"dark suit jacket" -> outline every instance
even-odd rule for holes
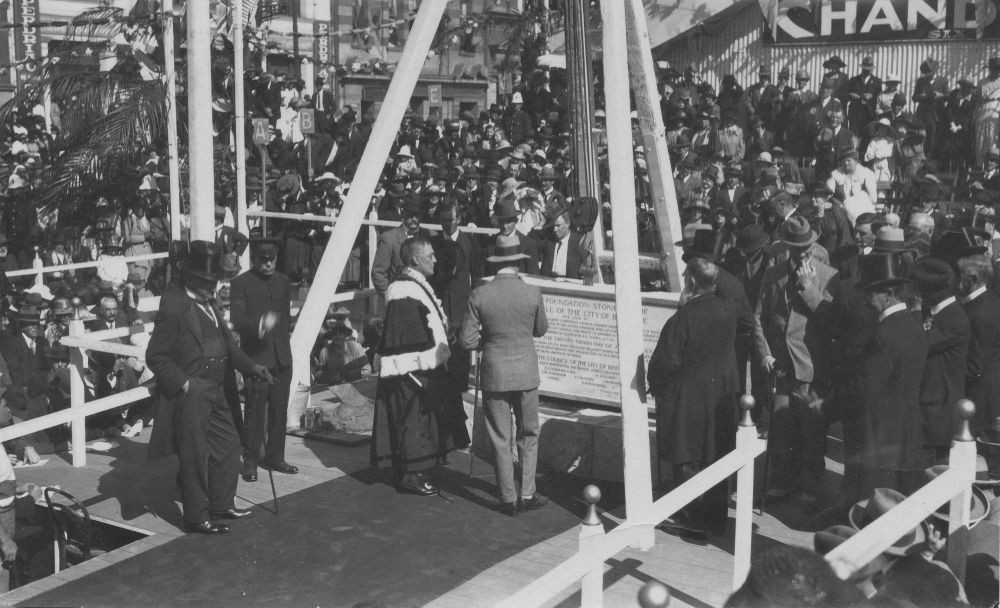
[[[11,378],[11,382],[6,395],[11,410],[26,410],[30,399],[44,394],[47,389],[47,374],[50,366],[46,360],[47,344],[43,336],[35,339],[36,348],[34,355],[24,339],[21,331],[13,330],[0,338],[0,352],[7,363]]]
[[[443,232],[434,235],[431,240],[437,261],[434,274],[429,280],[448,318],[450,329],[457,332],[460,328],[467,310],[468,299],[473,287],[483,275],[483,256],[477,239],[467,233],[459,232],[456,240],[449,239]]]
[[[984,293],[964,305],[970,323],[971,335],[967,360],[966,383],[966,397],[972,400],[976,407],[975,428],[979,430],[991,428],[994,421],[1000,414],[1000,297],[993,290],[987,289]]]
[[[737,310],[733,301],[708,294],[695,298],[680,308],[665,324],[649,361],[647,378],[651,390],[656,397],[658,454],[672,463],[711,462],[718,456],[715,441],[717,424],[733,425],[733,420],[716,420],[716,409],[722,399],[731,398],[740,390],[734,347],[736,333]]]
[[[927,333],[929,350],[921,384],[920,401],[923,418],[925,444],[935,446],[950,446],[954,430],[954,404],[965,396],[966,361],[971,337],[971,330],[969,320],[961,305],[956,301],[946,307],[933,316],[930,329]]]
[[[384,294],[390,283],[396,279],[403,267],[403,263],[400,257],[400,248],[402,244],[409,237],[403,225],[380,233],[374,259],[372,264],[371,275],[372,284],[379,294]],[[418,234],[424,237],[428,237],[427,231],[421,229]]]
[[[483,351],[481,379],[482,390],[495,392],[532,390],[538,388],[540,381],[534,339],[545,334],[548,328],[541,289],[526,283],[514,273],[500,273],[493,280],[476,288],[470,296],[466,315],[458,342],[469,351],[479,348]]]
[[[242,274],[231,281],[231,308],[230,317],[240,338],[240,346],[254,361],[272,369],[278,367],[289,367],[292,363],[292,356],[290,348],[290,306],[291,294],[289,277],[277,271],[269,279],[251,270]],[[270,310],[278,314],[278,319],[273,329],[262,337],[258,336],[261,318]]]
[[[162,296],[154,327],[146,352],[146,363],[157,379],[156,422],[149,443],[150,459],[163,458],[176,453],[175,423],[181,413],[174,407],[176,398],[180,396],[185,383],[192,377],[202,364],[202,348],[203,334],[199,316],[204,314],[182,288],[169,287]],[[236,395],[234,369],[246,374],[250,372],[254,363],[237,344],[225,323],[220,323],[220,328],[229,356],[229,369],[226,380],[226,396],[235,419],[239,421],[239,403]],[[216,309],[216,318],[222,320],[222,314]]]
[[[579,233],[570,232],[567,243],[566,266],[566,270],[565,277],[575,279],[580,278],[580,269],[582,262],[582,253],[580,244],[582,237]],[[541,274],[544,276],[556,276],[553,272],[552,268],[554,261],[556,246],[557,242],[552,239],[545,239],[542,254]]]

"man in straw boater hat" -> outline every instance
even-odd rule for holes
[[[186,531],[207,534],[227,533],[230,527],[212,520],[246,518],[252,511],[235,508],[234,501],[240,467],[240,437],[237,425],[240,415],[234,370],[261,381],[274,382],[266,366],[253,362],[236,343],[214,302],[215,288],[222,277],[221,250],[214,242],[192,241],[187,257],[180,263],[181,288],[164,292],[146,353],[147,364],[157,378],[156,419],[149,446],[151,460],[177,454],[179,458],[178,482],[181,490]]]
[[[261,464],[271,470],[287,474],[297,474],[298,468],[286,462],[284,453],[288,403],[292,372],[292,357],[290,343],[290,312],[291,288],[288,276],[276,270],[280,243],[279,239],[259,238],[250,241],[253,270],[236,277],[230,283],[231,319],[240,338],[240,345],[253,361],[267,367],[275,382],[265,382],[251,378],[246,379],[245,434],[242,474],[243,481],[252,482],[257,481],[257,465]],[[263,448],[263,461],[259,460]]]
[[[755,313],[755,345],[758,358],[765,371],[775,377],[775,395],[768,439],[772,444],[775,487],[768,491],[772,498],[786,497],[794,490],[799,490],[801,499],[808,502],[816,501],[825,466],[824,459],[828,421],[824,418],[823,403],[830,386],[832,336],[829,331],[829,322],[837,292],[837,271],[813,258],[810,248],[819,237],[804,217],[793,215],[780,226],[774,238],[788,250],[788,257],[766,271]]]
[[[494,468],[499,490],[498,511],[514,518],[519,512],[542,508],[549,501],[535,492],[535,477],[540,427],[538,413],[538,388],[540,381],[537,357],[533,338],[542,337],[549,329],[541,290],[520,280],[517,269],[528,257],[517,242],[496,244],[487,260],[497,273],[493,280],[475,289],[470,296],[468,312],[463,323],[459,343],[470,351],[477,349],[483,350],[481,379],[488,436],[494,451]],[[520,475],[516,476],[512,456],[513,443],[517,449]],[[516,437],[511,434],[511,415],[516,419]]]
[[[844,480],[854,484],[843,493],[854,497],[866,495],[876,488],[890,488],[907,493],[918,485],[916,479],[924,465],[922,420],[920,410],[920,384],[927,358],[928,343],[919,314],[909,311],[907,303],[913,294],[913,286],[909,276],[909,258],[902,252],[868,254],[858,259],[860,278],[857,286],[865,295],[868,304],[878,315],[874,336],[860,354],[860,376],[859,399],[855,410],[844,408],[843,419],[857,423],[844,428],[845,444],[860,454],[860,472],[856,480]]]
[[[396,489],[401,493],[429,496],[441,492],[432,477],[434,470],[451,449],[468,446],[464,409],[446,394],[453,389],[446,376],[446,364],[451,355],[447,317],[428,280],[433,275],[436,259],[431,242],[423,237],[412,237],[402,243],[400,253],[404,266],[385,294],[386,306],[383,329],[374,366],[379,375],[372,432],[371,465],[393,469]]]

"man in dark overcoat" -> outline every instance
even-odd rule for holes
[[[259,239],[251,242],[253,270],[237,277],[230,282],[231,319],[240,338],[240,346],[254,362],[266,366],[276,382],[270,383],[248,378],[245,382],[246,403],[244,413],[245,436],[242,476],[246,482],[257,481],[257,467],[263,446],[263,466],[282,473],[293,474],[298,472],[297,467],[286,462],[284,454],[287,411],[292,374],[292,357],[290,345],[290,310],[291,290],[288,276],[276,270],[279,239]]]
[[[739,386],[734,345],[738,312],[733,300],[716,296],[715,289],[719,268],[713,263],[697,257],[688,261],[684,276],[685,285],[679,310],[665,324],[649,362],[648,380],[651,392],[656,398],[657,450],[660,458],[673,464],[675,483],[683,483],[734,448],[736,414],[735,399]],[[676,522],[702,533],[724,534],[727,517],[728,493],[724,482],[718,485],[685,510],[684,521]]]
[[[973,427],[975,434],[993,428],[996,420],[1000,415],[1000,296],[988,287],[994,276],[992,265],[984,254],[975,254],[958,259],[959,275],[958,292],[970,323],[971,337],[968,351],[966,377],[966,397],[976,405],[976,414]]]
[[[925,448],[936,463],[947,458],[955,428],[955,402],[965,397],[965,383],[968,350],[971,338],[971,330],[968,317],[955,295],[955,274],[947,262],[932,256],[917,259],[912,270],[912,276],[921,295],[924,317],[924,326],[928,341],[928,354],[921,385],[920,401],[923,420]]]
[[[221,275],[221,251],[215,243],[194,241],[186,258],[180,265],[183,289],[167,289],[163,294],[146,354],[146,362],[157,378],[156,416],[149,447],[151,460],[175,455],[179,457],[178,481],[181,491],[185,524],[187,531],[208,534],[226,533],[230,528],[211,519],[237,519],[249,516],[253,512],[235,508],[234,501],[240,465],[240,439],[237,427],[239,403],[235,393],[235,371],[272,381],[267,368],[252,361],[238,346],[214,303],[214,292]]]
[[[463,348],[470,350],[481,348],[483,352],[481,380],[487,429],[494,455],[494,466],[499,492],[498,510],[508,516],[517,516],[518,512],[537,509],[547,504],[548,499],[536,494],[535,479],[540,428],[538,408],[538,389],[540,378],[534,340],[547,333],[548,325],[541,289],[524,282],[518,275],[519,262],[527,256],[515,244],[505,249],[497,247],[488,261],[499,268],[494,279],[474,290],[469,299],[468,311],[461,330],[459,341]],[[516,446],[520,474],[516,476],[512,453]],[[516,424],[516,436],[511,436],[512,416]]]
[[[928,341],[922,329],[919,313],[908,310],[907,301],[912,296],[912,285],[907,278],[907,260],[904,253],[896,253],[862,255],[858,262],[860,277],[858,288],[864,291],[869,305],[879,316],[874,336],[861,353],[861,400],[857,414],[862,457],[861,487],[851,494],[867,496],[876,488],[890,488],[907,494],[923,483],[920,477],[923,467],[923,428],[920,410],[920,380],[927,359]],[[850,430],[845,425],[845,436]]]

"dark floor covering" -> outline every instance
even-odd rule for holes
[[[548,484],[540,480],[540,491],[553,491],[553,504],[512,520],[491,510],[493,485],[446,468],[442,473],[442,497],[421,497],[397,494],[381,473],[369,469],[280,498],[278,517],[269,503],[255,509],[255,517],[234,523],[232,533],[222,536],[187,535],[112,566],[29,599],[23,606],[62,606],[131,607],[136,606],[399,607],[420,606],[445,593],[489,567],[579,523],[584,508],[573,496],[579,496],[580,481],[562,476],[548,476]]]

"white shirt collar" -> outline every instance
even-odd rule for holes
[[[987,286],[981,286],[962,298],[961,303],[966,304],[972,301],[986,292]]]
[[[934,305],[930,309],[930,315],[937,315],[942,309],[953,303],[957,301],[955,296],[951,296],[946,298],[940,302]]]
[[[889,316],[896,313],[903,311],[907,309],[906,303],[900,302],[889,307],[882,312],[879,316],[879,322],[883,321]]]
[[[35,339],[21,332],[21,335],[29,349],[34,350],[35,344]]]

